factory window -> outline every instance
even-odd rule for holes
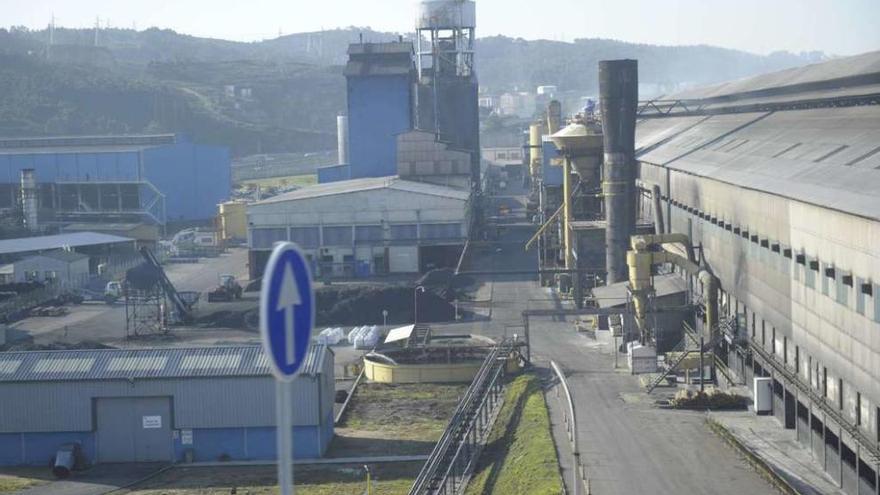
[[[323,246],[350,246],[352,243],[352,226],[337,226],[329,227],[325,226],[323,229]]]
[[[251,247],[254,249],[271,249],[276,242],[287,241],[287,228],[256,228],[251,230]]]
[[[460,223],[446,223],[442,224],[423,224],[421,230],[421,239],[460,239],[462,236]]]
[[[836,292],[836,301],[844,306],[848,305],[848,294],[850,289],[849,286],[843,283],[843,275],[839,273],[837,278],[835,278]]]
[[[860,278],[856,278],[856,287],[858,288],[856,291],[856,309],[857,313],[861,315],[865,315],[866,303],[866,298],[867,296],[862,289],[865,284],[864,280]]]
[[[811,288],[815,288],[815,280],[816,270],[818,270],[818,262],[814,260],[807,259],[807,267],[804,271],[804,280],[807,287]],[[814,271],[813,267],[815,263],[816,268]]]
[[[828,296],[829,296],[830,278],[826,276],[824,276],[820,278],[822,278],[821,289],[823,295]],[[828,267],[826,264],[824,267],[825,268],[822,272],[827,271]]]
[[[416,224],[405,224],[401,225],[391,225],[391,238],[397,241],[416,240],[418,236],[417,234],[418,230]]]
[[[367,226],[355,226],[355,236],[356,242],[364,242],[383,241],[383,230],[381,225],[371,225]]]
[[[290,229],[290,240],[296,243],[302,247],[312,249],[320,247],[320,238],[319,227],[315,226],[316,227],[294,227]]]

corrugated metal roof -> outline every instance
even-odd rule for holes
[[[184,378],[197,377],[266,376],[271,375],[268,363],[261,346],[248,345],[223,347],[137,349],[41,351],[12,352],[0,353],[0,382],[17,382],[79,380]],[[302,374],[313,376],[321,373],[326,355],[333,351],[323,345],[312,345],[302,369]]]
[[[627,302],[629,282],[620,282],[611,285],[596,287],[592,289],[592,293],[600,309],[625,305]],[[687,283],[678,274],[663,274],[654,277],[654,288],[656,297],[659,297],[681,293],[687,291]]]
[[[365,178],[321,184],[305,187],[301,189],[276,196],[253,204],[253,206],[300,200],[328,196],[354,193],[373,190],[388,189],[449,198],[464,201],[469,198],[469,192],[461,190],[427,183],[403,180],[395,176],[389,177]]]
[[[866,106],[760,113],[721,115],[706,117],[675,117],[643,121],[637,127],[638,160],[748,188],[873,219],[880,219],[880,106]]]
[[[94,152],[136,150],[175,143],[178,138],[173,134],[157,134],[153,135],[120,135],[98,136],[61,136],[39,137],[0,137],[0,154],[13,153],[82,151]]]
[[[135,241],[130,238],[94,232],[76,232],[56,235],[0,240],[0,255],[32,252],[105,244],[113,244]]]
[[[705,99],[793,86],[813,84],[823,81],[828,81],[846,78],[864,78],[864,83],[870,84],[870,75],[880,75],[880,50],[859,55],[835,59],[824,62],[756,76],[705,87],[696,88],[678,93],[669,97],[677,99]]]

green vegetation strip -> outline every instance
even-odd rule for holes
[[[0,469],[0,493],[10,493],[43,484],[53,479],[49,467],[12,467]]]
[[[233,493],[255,495],[273,495],[279,493],[276,478],[276,468],[272,466],[230,467],[223,468],[218,467],[206,468],[176,468],[129,491],[128,495],[189,495],[226,494]],[[339,466],[297,466],[294,475],[297,495],[360,495],[366,492],[366,475],[362,465],[343,465]],[[372,494],[377,495],[406,495],[422,463],[393,463],[387,464],[370,465],[372,476]]]
[[[551,434],[549,414],[537,377],[531,374],[523,374],[507,385],[504,403],[485,447],[482,452],[476,470],[466,491],[466,495],[515,494],[546,495],[563,493],[563,489],[555,446]]]

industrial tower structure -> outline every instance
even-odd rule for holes
[[[480,180],[480,162],[478,84],[474,60],[475,47],[476,7],[474,2],[469,0],[428,0],[420,2],[416,26],[416,66],[418,74],[415,123],[417,129],[435,132],[440,140],[471,154],[471,181],[474,188],[479,190]]]

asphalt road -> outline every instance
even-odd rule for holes
[[[641,392],[637,378],[622,370],[614,371],[612,356],[601,353],[595,342],[575,332],[572,322],[559,318],[532,318],[529,324],[533,363],[548,377],[549,360],[555,360],[565,371],[578,411],[577,432],[583,461],[595,495],[652,493],[657,494],[757,494],[774,493],[774,489],[744,463],[742,459],[707,428],[703,413],[661,410],[653,405],[656,398]],[[521,311],[527,308],[548,308],[561,306],[548,289],[540,287],[534,277],[507,274],[486,277],[483,282],[491,285],[492,302],[490,319],[445,326],[444,330],[458,332],[469,331],[495,337],[522,332]],[[494,246],[474,253],[472,265],[484,270],[520,270],[537,267],[535,251],[527,253],[522,248],[536,227],[509,227]],[[554,434],[566,484],[570,485],[571,450],[561,421],[561,403],[550,393],[548,400],[554,425]]]
[[[96,302],[69,307],[70,313],[62,317],[36,317],[24,319],[12,325],[14,337],[32,335],[36,343],[95,341],[122,345],[126,335],[124,306],[120,303],[112,305]],[[231,273],[241,281],[247,276],[247,251],[243,249],[233,249],[217,258],[203,258],[199,263],[166,265],[165,269],[169,278],[178,290],[206,292],[217,286],[220,274]],[[212,340],[211,332],[202,332],[197,338]],[[207,305],[204,293],[200,305]],[[236,338],[235,334],[227,337]],[[221,334],[219,338],[227,338]]]

